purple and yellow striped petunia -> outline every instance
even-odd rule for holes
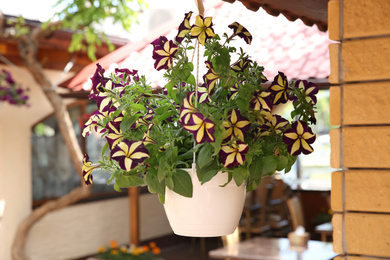
[[[87,186],[93,183],[93,179],[92,172],[93,170],[98,168],[102,165],[92,165],[92,163],[93,162],[89,161],[89,157],[88,154],[85,154],[83,160],[82,170],[83,172],[83,179],[85,183]]]
[[[272,119],[270,120],[266,119],[263,125],[260,126],[261,130],[260,136],[267,136],[274,132],[277,134],[279,134],[283,133],[289,123],[288,120],[285,119],[279,115],[272,115]]]
[[[93,129],[94,131],[98,133],[102,133],[106,132],[106,130],[100,123],[105,117],[106,116],[97,110],[93,112],[93,113],[88,120],[84,125],[84,128],[82,134],[83,137],[89,136]]]
[[[208,61],[205,61],[206,67],[209,69],[207,73],[203,76],[204,82],[205,82],[207,87],[207,92],[210,94],[208,95],[212,95],[214,90],[215,85],[220,77],[219,74],[216,73],[213,67],[212,62]]]
[[[313,148],[309,145],[315,141],[316,137],[313,133],[311,129],[304,121],[298,120],[292,124],[291,128],[285,131],[283,135],[283,142],[288,145],[288,152],[292,155],[296,156],[301,153],[305,154],[309,154],[313,152]]]
[[[271,92],[261,90],[257,90],[256,92],[255,90],[254,96],[250,102],[250,107],[255,110],[262,110],[262,109],[270,111],[272,110],[272,96]]]
[[[198,110],[193,104],[193,100],[192,102],[193,97],[195,94],[195,92],[191,91],[192,92],[188,92],[185,99],[183,99],[183,103],[182,104],[180,113],[179,120],[182,125],[187,125],[192,115],[193,114],[198,112]]]
[[[223,136],[224,141],[226,139],[230,140],[236,137],[237,138],[243,142],[245,138],[248,130],[249,130],[251,125],[249,120],[241,115],[240,111],[233,109],[234,110],[230,111],[227,120],[223,121],[223,125],[225,128],[225,132]]]
[[[184,38],[191,30],[191,26],[189,21],[191,17],[193,12],[191,10],[190,12],[185,14],[184,19],[180,25],[178,29],[178,33],[176,37],[175,38],[176,42],[181,43]]]
[[[244,57],[233,64],[231,65],[231,69],[236,72],[241,72],[245,70],[252,61],[248,57]]]
[[[315,84],[311,82],[309,82],[305,80],[297,80],[295,83],[295,88],[297,88],[301,90],[301,93],[302,91],[307,102],[313,104],[311,105],[315,105],[317,103],[317,99],[316,95],[318,92],[318,86]],[[297,97],[294,96],[289,98],[294,102],[298,101],[297,100]]]
[[[142,141],[137,141],[124,139],[119,143],[115,147],[111,152],[111,159],[115,160],[119,162],[119,166],[124,170],[129,171],[134,168],[140,163],[141,163],[146,159],[150,157],[147,149]]]
[[[245,155],[248,151],[249,150],[249,146],[243,142],[238,140],[229,145],[223,145],[220,150],[219,155],[221,157],[221,161],[224,166],[228,168],[233,168],[231,167],[242,165],[245,161]]]
[[[153,59],[155,59],[154,67],[156,70],[167,69],[171,67],[173,63],[173,59],[178,49],[178,45],[174,44],[172,40],[168,41],[165,36],[162,36],[157,39],[151,43],[154,47],[153,54]]]
[[[119,143],[121,142],[123,138],[123,134],[120,128],[120,123],[112,122],[111,121],[107,123],[106,127],[108,130],[108,134],[105,136],[111,150]]]
[[[215,139],[213,135],[215,131],[215,124],[209,119],[204,117],[203,114],[199,113],[194,113],[191,117],[188,123],[189,124],[182,124],[183,128],[192,133],[193,133],[196,143],[210,142],[214,142],[216,140]]]
[[[213,23],[212,22],[212,17],[208,17],[204,18],[200,15],[199,14],[196,18],[195,23],[192,27],[190,33],[191,36],[197,38],[200,44],[205,45],[206,40],[215,36],[215,34],[212,28]]]
[[[277,73],[279,74],[275,76],[274,80],[269,88],[274,97],[273,100],[273,104],[276,105],[281,103],[285,103],[288,101],[289,97],[287,90],[288,90],[288,82],[287,78],[284,73],[280,72]]]
[[[234,30],[233,34],[230,38],[234,37],[236,35],[243,39],[244,39],[247,44],[251,44],[252,40],[252,36],[248,30],[240,24],[238,22],[234,22],[228,26],[230,28]]]

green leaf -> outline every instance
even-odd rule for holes
[[[285,167],[286,169],[286,167],[288,163],[288,158],[284,156],[281,156],[277,157],[277,165],[276,170],[278,171],[282,171]]]
[[[189,84],[194,86],[196,85],[196,81],[194,75],[192,74],[190,74],[188,78],[187,78],[185,82]]]
[[[219,170],[217,169],[211,169],[211,170],[207,172],[203,175],[203,179],[201,181],[202,186],[205,183],[209,181],[217,174]]]
[[[157,172],[153,172],[150,170],[150,168],[145,177],[145,181],[148,186],[148,188],[151,193],[155,193],[164,194],[165,190],[165,180],[159,182],[157,176]]]
[[[147,110],[144,105],[140,104],[132,104],[129,106],[133,109],[137,111],[141,110],[143,111],[147,111]]]
[[[233,170],[233,178],[235,182],[237,185],[238,186],[242,185],[242,184],[246,178],[247,179],[249,177],[250,173],[248,169],[243,167],[238,167]]]
[[[264,157],[262,161],[263,161],[263,175],[268,176],[266,175],[271,175],[275,173],[278,163],[276,157],[271,155],[271,156]]]
[[[102,150],[102,152],[101,156],[103,157],[107,150],[109,146],[109,145],[108,141],[104,146]]]
[[[177,75],[182,82],[185,82],[191,73],[190,69],[188,68],[182,68],[184,69],[180,69],[177,71]]]
[[[204,177],[206,173],[212,170],[216,170],[217,171],[219,170],[218,163],[217,159],[215,157],[214,160],[210,162],[210,163],[205,166],[201,168],[200,168],[198,164],[196,165],[197,171],[197,176],[199,180],[199,181],[203,182]]]
[[[165,194],[160,194],[159,192],[158,196],[160,203],[164,204],[165,202]]]
[[[249,169],[250,173],[250,178],[254,179],[261,178],[262,173],[263,169],[262,159],[259,157],[255,157],[253,160],[251,165]]]
[[[120,176],[116,176],[115,184],[119,187],[122,188],[126,188],[131,187],[140,186],[144,185],[144,180],[141,178],[135,175],[126,176],[124,175],[118,175]]]
[[[177,168],[176,173],[174,173],[172,177],[174,184],[174,186],[173,191],[183,196],[191,198],[193,193],[193,188],[191,178],[187,171],[182,170],[178,169]]]
[[[198,164],[200,168],[202,168],[206,165],[211,162],[212,158],[212,145],[209,143],[205,143],[205,144],[201,149],[197,157],[197,164]]]
[[[175,185],[174,184],[173,178],[171,176],[167,176],[165,179],[165,183],[167,187],[171,190],[174,190]]]

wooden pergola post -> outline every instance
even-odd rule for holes
[[[129,231],[130,237],[130,243],[135,245],[138,246],[139,244],[139,188],[137,187],[130,187],[128,190],[129,201],[130,219]]]

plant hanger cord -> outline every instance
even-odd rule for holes
[[[195,44],[197,59],[196,75],[195,94],[195,107],[199,106],[198,105],[198,92],[199,72],[199,46],[199,40],[197,39]],[[202,0],[195,0],[196,5],[198,9],[199,15],[204,16],[204,8]],[[192,167],[193,173],[196,169],[196,149],[195,151],[196,145],[196,140],[194,140],[193,157],[193,163]]]

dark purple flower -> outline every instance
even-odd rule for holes
[[[191,17],[193,12],[191,10],[190,12],[185,14],[184,19],[180,25],[178,29],[178,33],[176,37],[175,38],[176,42],[181,43],[184,38],[191,30],[191,26],[189,21]]]
[[[157,39],[151,43],[154,47],[153,54],[153,59],[155,59],[155,62],[154,67],[156,70],[167,69],[171,67],[173,63],[173,59],[178,48],[178,46],[171,41],[166,41],[166,38],[161,36],[161,37]]]
[[[213,24],[212,21],[212,17],[208,17],[204,18],[200,15],[199,14],[196,18],[195,23],[192,27],[190,33],[191,36],[197,38],[200,44],[205,45],[206,40],[215,36],[215,34],[212,28]]]
[[[317,103],[317,99],[316,94],[318,93],[318,89],[317,85],[311,82],[309,82],[305,80],[297,80],[295,84],[295,88],[299,89],[308,103],[310,103],[313,105],[315,105]],[[293,96],[289,98],[291,99],[294,103],[295,102],[298,100],[297,97]]]
[[[221,161],[225,167],[230,168],[244,164],[245,158],[246,160],[245,155],[248,151],[249,150],[249,146],[241,141],[237,140],[230,145],[223,145],[220,150],[219,155],[221,157]]]
[[[214,91],[214,88],[217,81],[220,77],[219,74],[216,73],[213,67],[212,62],[208,61],[205,61],[205,63],[208,69],[209,69],[207,73],[203,76],[204,82],[205,82],[207,87],[207,91],[211,96]]]
[[[316,137],[313,133],[311,129],[305,122],[298,120],[292,124],[291,128],[285,131],[283,138],[283,142],[288,145],[288,152],[292,155],[296,156],[301,153],[305,154],[309,154],[313,152],[313,148],[309,145],[315,141]]]
[[[231,65],[231,69],[236,72],[241,72],[245,70],[252,61],[247,57],[245,57],[239,60],[235,63]]]
[[[262,109],[266,110],[271,111],[272,107],[272,97],[271,92],[261,90],[257,90],[256,92],[255,90],[254,96],[250,102],[250,107],[255,110],[262,110]]]
[[[99,168],[102,165],[92,165],[92,163],[93,162],[89,161],[89,157],[88,154],[85,154],[83,160],[82,170],[83,172],[83,178],[86,185],[92,184],[93,182],[92,171],[95,169]]]
[[[231,38],[235,35],[237,35],[241,38],[244,39],[247,44],[251,44],[252,38],[252,36],[247,29],[237,22],[231,23],[228,27],[234,30],[234,32]]]
[[[136,141],[124,139],[123,138],[122,142],[118,143],[112,151],[111,154],[111,159],[118,161],[121,168],[126,171],[129,171],[134,168],[140,163],[141,163],[146,159],[150,157],[147,149],[142,141]]]
[[[231,140],[235,137],[242,141],[244,141],[246,135],[248,130],[250,129],[251,124],[249,120],[241,115],[240,111],[233,109],[234,110],[230,111],[227,120],[223,121],[223,125],[225,128],[225,132],[223,138],[223,139],[227,139]]]
[[[182,124],[183,128],[192,133],[193,133],[196,143],[210,142],[214,142],[215,140],[214,136],[213,135],[215,131],[215,125],[211,120],[206,118],[200,113],[194,113],[191,117],[188,123],[189,124]]]
[[[274,106],[275,105],[282,103],[286,103],[288,101],[289,97],[287,90],[288,90],[288,81],[286,76],[282,72],[278,72],[278,75],[275,76],[274,80],[269,88],[274,97],[273,102]]]

